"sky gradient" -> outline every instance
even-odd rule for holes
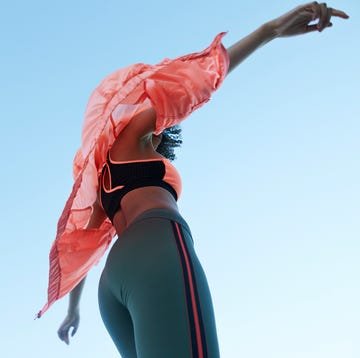
[[[214,302],[221,353],[223,358],[356,358],[360,356],[359,333],[360,171],[359,166],[360,8],[359,0],[346,0],[327,3],[348,12],[351,20],[334,19],[334,28],[300,37],[276,40],[255,53],[230,75],[208,104],[193,114],[183,125],[184,145],[177,153],[175,164],[183,177],[183,193],[179,203],[180,210],[192,229],[197,253],[206,271]],[[97,283],[105,260],[90,272],[82,300],[80,329],[68,347],[57,338],[56,332],[66,313],[67,298],[58,302],[39,320],[32,320],[46,300],[49,249],[55,235],[56,224],[72,186],[72,159],[79,145],[83,114],[89,95],[102,78],[116,69],[136,62],[155,63],[166,57],[173,57],[204,49],[218,32],[229,31],[223,42],[228,46],[269,20],[301,3],[297,1],[185,1],[173,3],[161,0],[139,3],[110,0],[68,1],[14,1],[3,4],[0,24],[1,48],[1,154],[4,163],[1,176],[2,198],[1,278],[3,286],[0,357],[77,358],[119,357],[101,321],[97,306]]]

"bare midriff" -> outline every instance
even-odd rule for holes
[[[169,191],[161,187],[151,186],[147,187],[144,187],[132,190],[123,197],[121,201],[121,208],[115,215],[113,221],[117,234],[120,235],[133,221],[138,216],[145,211],[157,208],[163,208],[175,211],[178,211],[177,202]]]

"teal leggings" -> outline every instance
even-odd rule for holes
[[[102,318],[107,329],[119,352],[123,358],[219,358],[219,353],[214,316],[210,293],[205,275],[195,252],[190,231],[186,223],[178,213],[164,209],[153,209],[143,213],[134,221],[116,241],[110,252],[99,283],[99,305]]]

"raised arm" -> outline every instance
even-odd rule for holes
[[[74,336],[78,328],[80,320],[80,309],[79,305],[81,296],[83,289],[85,283],[86,277],[69,293],[69,302],[67,314],[64,320],[60,326],[58,330],[58,334],[59,338],[67,344],[71,343],[70,342],[69,337],[70,330],[72,329],[71,336]],[[88,229],[95,228],[99,228],[105,219],[106,215],[103,210],[100,204],[96,201],[93,205],[93,210],[89,222],[86,227]]]
[[[230,61],[228,73],[234,69],[238,65],[257,49],[264,45],[275,38],[299,35],[315,31],[321,32],[326,28],[332,26],[331,17],[339,17],[347,20],[349,16],[342,11],[330,8],[324,3],[314,2],[299,6],[279,17],[262,25],[256,30],[227,49]]]

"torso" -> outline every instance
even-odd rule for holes
[[[164,208],[177,211],[178,207],[174,198],[167,190],[160,187],[144,187],[133,190],[125,195],[121,201],[121,209],[115,214],[113,222],[118,235],[122,233],[126,227],[130,225],[132,221],[144,211],[156,208]]]
[[[163,208],[178,211],[177,203],[172,194],[162,187],[150,186],[135,189],[126,194],[122,199],[120,208],[115,215],[113,221],[117,234],[120,235],[131,222],[143,212],[155,208]],[[125,129],[120,138],[116,139],[109,153],[112,160],[118,161],[146,160],[150,159],[163,158],[160,154],[154,150],[150,137],[140,140],[135,137]]]

